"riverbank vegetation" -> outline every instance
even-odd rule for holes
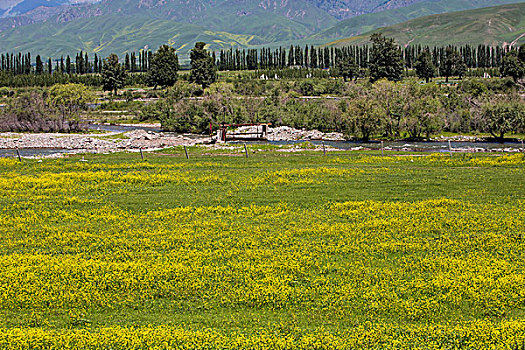
[[[218,58],[206,51],[204,43],[197,43],[192,52],[191,72],[180,72],[177,53],[166,45],[153,54],[140,55],[140,69],[127,57],[123,65],[115,54],[103,60],[98,57],[96,70],[82,54],[77,56],[78,74],[61,72],[61,67],[47,77],[56,90],[62,78],[70,77],[110,92],[97,92],[100,103],[93,104],[96,110],[87,110],[88,102],[79,103],[76,110],[84,107],[84,119],[107,121],[107,111],[131,121],[161,122],[163,130],[179,132],[207,133],[225,123],[270,123],[274,125],[343,133],[347,139],[368,140],[372,138],[422,140],[441,133],[486,133],[501,141],[507,135],[525,132],[525,107],[520,79],[525,75],[525,47],[517,49],[479,47],[411,48],[399,49],[392,39],[375,34],[371,48],[348,47],[331,50],[293,47],[278,51],[222,52]],[[56,124],[50,108],[37,101],[46,101],[47,87],[33,88],[28,96],[20,92],[28,88],[12,89],[6,86],[0,91],[7,106],[0,112],[1,130],[53,131],[68,131],[79,117],[73,113],[67,127]],[[4,65],[4,75],[16,79],[43,79],[45,68],[39,74],[26,74],[28,58],[22,55],[21,68],[14,64]],[[35,100],[34,105],[42,105],[41,111],[33,112],[35,121],[27,128],[28,112],[18,113],[19,96]],[[43,123],[41,114],[49,114],[49,119]],[[236,69],[217,74],[217,69]],[[484,78],[474,77],[483,71]],[[501,77],[488,77],[494,73]]]

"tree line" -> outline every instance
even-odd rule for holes
[[[236,96],[231,91],[240,89],[231,83],[218,83],[198,98],[189,98],[198,88],[187,82],[178,82],[166,91],[163,98],[142,107],[139,115],[142,120],[160,120],[163,128],[168,131],[203,133],[208,132],[210,124],[216,129],[223,123],[270,123],[274,126],[288,126],[300,129],[315,129],[325,132],[342,132],[347,139],[357,139],[365,141],[375,138],[395,140],[399,139],[416,140],[427,139],[442,132],[465,133],[489,133],[494,139],[503,140],[506,135],[525,131],[525,105],[511,80],[500,79],[496,80],[472,79],[463,80],[457,87],[440,87],[434,84],[421,84],[414,79],[397,82],[381,79],[373,83],[363,80],[344,83],[341,79],[311,80],[293,81],[274,81],[259,83],[267,86],[263,94]],[[339,98],[303,98],[315,89],[344,90],[344,96]]]
[[[236,49],[222,50],[217,58],[216,54],[205,49],[205,43],[196,43],[190,54],[192,68],[190,79],[198,79],[202,85],[210,85],[214,79],[216,70],[263,70],[308,69],[314,71],[326,69],[332,77],[342,77],[346,80],[361,77],[369,77],[373,81],[383,78],[396,80],[413,73],[427,81],[437,76],[445,76],[448,83],[449,77],[454,76],[461,78],[468,73],[469,68],[496,68],[505,76],[511,76],[516,81],[525,75],[525,45],[519,48],[479,46],[477,49],[468,45],[460,47],[451,46],[430,48],[419,46],[400,48],[392,38],[387,38],[380,34],[373,34],[371,38],[372,46],[351,46],[340,48],[323,48],[291,46],[288,50],[281,48],[273,50],[267,48],[243,50]],[[46,64],[38,54],[33,68],[30,53],[0,55],[0,84],[8,86],[41,85],[47,86],[61,82],[76,82],[68,77],[90,75],[94,77],[82,80],[89,85],[101,85],[110,90],[115,90],[114,86],[124,86],[129,76],[133,77],[132,82],[158,87],[172,85],[180,66],[176,51],[172,48],[167,52],[168,45],[164,45],[156,52],[140,51],[138,57],[134,53],[125,55],[124,62],[120,64],[118,55],[112,54],[104,59],[95,54],[91,61],[87,53],[81,52],[77,54],[73,64],[69,56],[56,60],[54,69],[50,57]],[[194,57],[197,49],[205,55],[209,72],[205,76],[195,77]],[[118,79],[106,73],[121,69]],[[128,73],[142,72],[146,74],[128,75]],[[28,76],[39,77],[45,78],[28,78]]]
[[[74,62],[68,54],[66,57],[62,56],[58,59],[53,60],[50,58],[43,60],[41,56],[37,55],[33,64],[31,57],[31,53],[6,53],[0,55],[0,72],[15,75],[31,74],[32,73],[37,75],[57,73],[72,74],[79,74],[102,73],[103,63],[103,58],[95,53],[91,60],[87,52],[80,51],[75,57]],[[139,72],[147,72],[150,66],[153,52],[150,50],[140,50],[137,55],[135,52],[125,54],[124,59],[124,66],[127,71],[132,73]]]
[[[222,71],[228,70],[233,71],[237,70],[278,69],[293,67],[329,69],[336,66],[337,62],[346,57],[351,57],[359,68],[367,68],[370,62],[373,46],[369,45],[360,46],[332,47],[317,47],[307,45],[303,47],[291,45],[288,49],[281,47],[274,49],[267,48],[255,49],[234,49],[220,50],[216,59],[217,68]],[[431,61],[436,67],[446,60],[447,50],[452,50],[458,53],[467,68],[499,68],[506,53],[514,49],[508,46],[496,46],[480,45],[476,47],[470,45],[433,47],[418,45],[409,45],[404,48],[399,48],[404,67],[410,69],[414,68],[418,58],[425,49],[429,51]]]
[[[340,47],[342,48],[307,46],[303,47],[291,45],[288,49],[283,47],[275,49],[268,48],[254,49],[229,49],[211,53],[215,65],[219,71],[255,70],[260,69],[280,69],[294,67],[327,69],[335,67],[340,60],[350,57],[359,68],[368,68],[370,64],[373,46],[369,45]],[[0,72],[9,73],[13,75],[30,74],[58,73],[77,74],[102,73],[103,59],[95,53],[91,59],[87,52],[79,51],[73,61],[69,55],[54,59],[43,60],[41,56],[37,55],[33,63],[30,53],[6,53],[0,55]],[[480,45],[476,47],[470,45],[458,46],[431,47],[419,45],[409,45],[404,48],[399,48],[403,66],[408,69],[412,69],[416,66],[418,57],[425,51],[429,52],[431,62],[438,68],[446,59],[448,51],[452,50],[457,53],[467,68],[498,68],[502,65],[504,56],[510,51],[518,49],[507,46],[496,46]],[[149,71],[153,54],[151,50],[142,50],[137,53],[133,52],[124,54],[123,61],[126,71],[132,73]]]

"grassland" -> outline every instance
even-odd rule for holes
[[[324,155],[307,151],[294,154],[254,145],[247,160],[239,148],[212,152],[204,148],[191,148],[189,161],[181,149],[147,154],[145,162],[136,154],[88,155],[41,161],[0,159],[0,348],[75,348],[94,349],[185,348],[332,349],[355,348],[503,348],[522,342],[525,337],[525,282],[524,269],[525,197],[525,159],[523,155],[410,156],[406,155],[381,157],[371,153],[341,153]]]
[[[408,6],[354,17],[340,21],[335,25],[310,37],[313,39],[346,38],[356,36],[376,29],[382,27],[386,27],[418,18],[426,16],[450,12],[455,12],[518,2],[514,0],[439,0],[435,1],[430,1],[418,2]]]
[[[482,44],[494,46],[513,43],[516,39],[515,45],[525,42],[525,36],[521,36],[525,31],[525,3],[521,3],[504,5],[486,8],[440,14],[417,18],[412,20],[382,28],[363,34],[344,39],[338,40],[328,44],[339,46],[368,44],[371,33],[379,32],[388,37],[393,37],[399,45],[417,44],[430,46],[459,45],[470,44],[475,45]]]

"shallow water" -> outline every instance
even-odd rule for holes
[[[524,151],[522,143],[508,141],[503,143],[491,142],[451,142],[450,145],[453,152],[515,152]],[[412,142],[400,141],[383,141],[385,151],[427,152],[449,152],[449,141]],[[346,150],[355,150],[362,149],[381,150],[381,141],[362,142],[350,141],[325,141],[324,144],[328,147]],[[91,124],[87,126],[91,130],[97,130],[113,132],[126,132],[136,130],[142,130],[156,132],[160,132],[161,128],[148,126],[109,125]],[[77,150],[54,148],[19,149],[21,157],[34,157],[49,156],[55,154],[71,153],[78,152]],[[289,145],[300,144],[306,141],[245,141],[249,145],[265,144],[278,145]],[[17,157],[16,149],[0,149],[0,157]],[[314,139],[311,143],[318,146],[322,145],[323,141]],[[188,134],[184,134],[185,136],[198,138],[202,135]],[[240,144],[244,141],[230,142],[236,144]]]
[[[453,152],[516,152],[523,151],[521,142],[506,142],[502,143],[490,142],[451,142],[450,145]],[[383,146],[386,151],[430,152],[450,152],[448,141],[411,142],[403,141],[384,141]],[[328,147],[346,150],[356,150],[360,149],[381,150],[381,141],[364,142],[348,141],[325,141],[324,144]],[[255,145],[257,144],[288,145],[300,144],[306,141],[248,141],[245,143]],[[311,143],[317,146],[322,146],[323,141],[314,139]],[[241,144],[245,141],[231,142]]]
[[[157,127],[145,126],[139,126],[119,125],[115,125],[93,124],[89,124],[88,127],[89,130],[96,130],[114,132],[127,132],[135,130],[142,130],[155,132],[159,132],[162,130],[161,129]]]
[[[74,150],[55,148],[24,148],[19,150],[20,156],[23,157],[36,157],[49,156],[55,154],[59,154],[72,153],[76,151]],[[17,149],[0,149],[0,157],[17,157]]]
[[[502,143],[492,142],[450,142],[450,144],[452,151],[473,152],[491,151],[494,152],[501,151],[510,152],[517,152],[522,150],[522,144],[519,142],[506,142]],[[439,152],[450,152],[448,141],[409,142],[403,141],[386,141],[383,143],[385,150],[406,151]],[[351,149],[361,147],[369,149],[380,150],[381,148],[381,142],[339,142],[325,141],[326,145],[336,148],[345,149]],[[322,141],[313,141],[314,144],[318,145],[322,144]]]

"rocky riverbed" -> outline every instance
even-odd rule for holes
[[[94,134],[75,134],[41,133],[36,134],[24,133],[0,133],[0,149],[31,148],[47,148],[84,151],[93,152],[113,152],[121,150],[154,149],[159,149],[168,147],[184,145],[191,146],[197,144],[210,143],[210,137],[201,137],[193,135],[178,135],[174,134],[141,130],[133,130],[133,131],[122,133],[110,132],[102,134],[98,133]]]
[[[70,150],[102,152],[112,152],[121,150],[154,149],[159,149],[176,146],[192,146],[198,144],[209,144],[216,141],[208,136],[189,134],[178,134],[166,132],[160,132],[138,129],[127,132],[116,132],[75,134],[53,133],[0,133],[0,149],[48,148]],[[280,127],[276,128],[269,128],[268,141],[329,140],[335,141],[343,140],[342,134],[336,133],[325,134],[316,130],[300,130],[288,127]],[[239,132],[249,132],[248,128],[241,128]]]
[[[178,134],[167,132],[159,132],[160,126],[154,125],[146,126],[142,125],[112,126],[110,131],[107,125],[91,126],[100,130],[82,134],[42,133],[0,133],[0,154],[16,149],[39,150],[51,150],[55,153],[105,153],[122,151],[155,150],[177,146],[183,146],[206,145],[211,148],[228,150],[232,145],[219,142],[209,136],[190,134]],[[504,145],[484,142],[476,136],[454,136],[452,137],[438,137],[429,142],[406,144],[402,141],[384,142],[384,151],[409,151],[424,150],[432,152],[449,152],[448,141],[452,142],[453,152],[518,152],[523,151],[522,146],[518,143]],[[323,133],[317,130],[301,130],[284,126],[268,129],[267,137],[269,142],[286,144],[296,141],[314,141],[311,149],[322,151],[380,149],[382,143],[376,142],[367,143],[351,142],[345,142],[342,133]],[[283,147],[283,151],[305,150],[302,146],[293,144]],[[243,127],[236,130],[235,133],[249,133],[255,131],[254,127]],[[326,141],[326,145],[321,144],[320,140]]]
[[[286,126],[279,126],[281,127],[268,128],[268,141],[302,141],[318,140],[335,141],[345,141],[342,133],[332,132],[334,133],[326,133],[316,130],[297,129]],[[237,128],[234,132],[239,134],[246,133],[254,133],[260,130],[260,127],[252,126],[243,127]]]

